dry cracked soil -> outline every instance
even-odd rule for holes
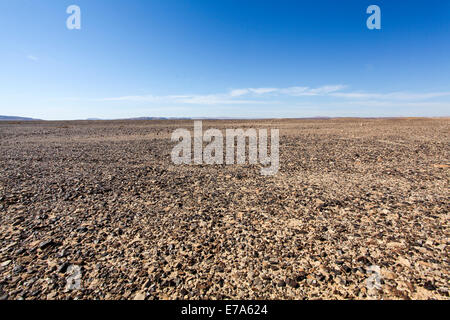
[[[261,176],[260,165],[173,165],[170,154],[174,144],[169,138],[176,128],[192,129],[194,121],[89,121],[67,122],[0,122],[0,299],[395,299],[449,299],[449,140],[450,119],[411,119],[245,120],[203,121],[203,128],[278,128],[280,132],[280,170],[276,176]]]

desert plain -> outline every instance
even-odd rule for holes
[[[178,128],[193,129],[193,120],[132,121],[0,122],[0,299],[148,299],[449,299],[449,215],[450,119],[405,118],[401,119],[339,119],[213,120],[203,121],[203,128],[276,128],[280,130],[280,169],[275,176],[261,176],[260,165],[174,165],[171,160],[171,133]]]

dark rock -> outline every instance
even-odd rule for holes
[[[183,287],[180,291],[180,293],[183,297],[184,296],[188,295],[188,291],[184,288]]]
[[[66,269],[71,265],[67,262],[65,262],[59,266],[57,270],[58,273],[64,273],[68,270]]]
[[[303,271],[299,272],[299,273],[296,278],[296,281],[299,282],[305,280],[307,276],[306,272]]]
[[[59,257],[64,257],[66,255],[66,251],[67,250],[63,249],[59,251],[57,255]]]
[[[285,287],[286,285],[285,281],[281,280],[277,282],[277,286],[281,287]]]
[[[369,265],[371,264],[370,260],[366,257],[364,256],[362,256],[358,258],[357,261],[365,265]]]
[[[299,287],[299,283],[298,285],[297,281],[294,280],[290,278],[286,280],[287,285],[291,286],[289,287],[297,288]]]
[[[39,246],[40,249],[43,250],[50,247],[54,246],[57,244],[51,239],[47,239],[49,240],[45,240],[40,243]]]
[[[27,251],[23,248],[19,248],[15,253],[17,255],[21,255]]]
[[[22,272],[23,270],[24,272],[24,267],[20,265],[16,265],[13,269],[14,270],[12,270],[14,274],[18,274]]]
[[[261,278],[265,281],[271,281],[272,279],[270,276],[266,275]]]
[[[432,282],[430,281],[426,281],[424,285],[424,288],[428,290],[432,291],[436,290],[436,288]]]
[[[144,283],[143,287],[146,288],[150,287],[152,283],[153,282],[149,279]]]

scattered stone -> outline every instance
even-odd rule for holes
[[[297,288],[299,287],[299,283],[298,285],[297,281],[294,280],[289,278],[289,279],[286,280],[286,284],[293,288]]]
[[[306,279],[307,275],[306,272],[302,271],[300,271],[297,276],[296,279],[297,282],[300,282]]]
[[[15,253],[17,255],[21,255],[27,251],[23,248],[19,248]]]
[[[11,262],[11,260],[8,260],[3,262],[0,264],[0,268],[1,266],[3,268],[8,266]]]
[[[50,293],[46,296],[47,300],[54,300],[56,297],[58,293],[55,291],[54,291]]]
[[[12,270],[14,274],[18,274],[24,271],[25,270],[23,266],[21,265],[17,265],[12,269],[14,270]]]
[[[431,281],[426,281],[424,285],[424,288],[428,290],[432,291],[436,290],[436,288]]]
[[[346,265],[343,265],[342,268],[344,271],[344,272],[349,273],[351,273],[352,269]]]
[[[59,266],[57,270],[58,273],[65,273],[70,265],[68,262],[65,262]]]
[[[450,280],[447,270],[448,224],[448,168],[433,165],[447,165],[449,119],[326,119],[328,120],[203,121],[203,127],[220,129],[245,127],[280,128],[280,171],[275,177],[261,177],[259,165],[174,165],[171,160],[171,135],[174,130],[191,126],[187,121],[43,122],[29,123],[1,123],[0,132],[2,178],[0,186],[0,295],[9,299],[164,299],[353,299],[447,299]]]
[[[280,280],[277,282],[277,286],[281,287],[285,287],[286,286],[286,282],[282,280]]]
[[[133,299],[134,300],[145,300],[146,296],[145,292],[144,291],[141,291],[137,292]]]
[[[43,241],[39,244],[39,249],[44,250],[49,247],[56,245],[56,244],[52,239],[48,239]]]
[[[189,292],[184,288],[183,287],[180,291],[181,296],[183,296],[183,297],[189,294]]]
[[[149,278],[145,283],[144,282],[143,288],[149,288],[151,286],[152,282]]]

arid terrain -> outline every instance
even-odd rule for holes
[[[192,129],[193,121],[88,121],[66,122],[0,122],[0,299],[445,299],[449,299],[449,213],[450,119],[371,119],[203,121],[203,128],[280,128],[280,170],[276,176],[261,176],[259,165],[173,165],[170,156],[174,143],[169,139],[176,128]]]

